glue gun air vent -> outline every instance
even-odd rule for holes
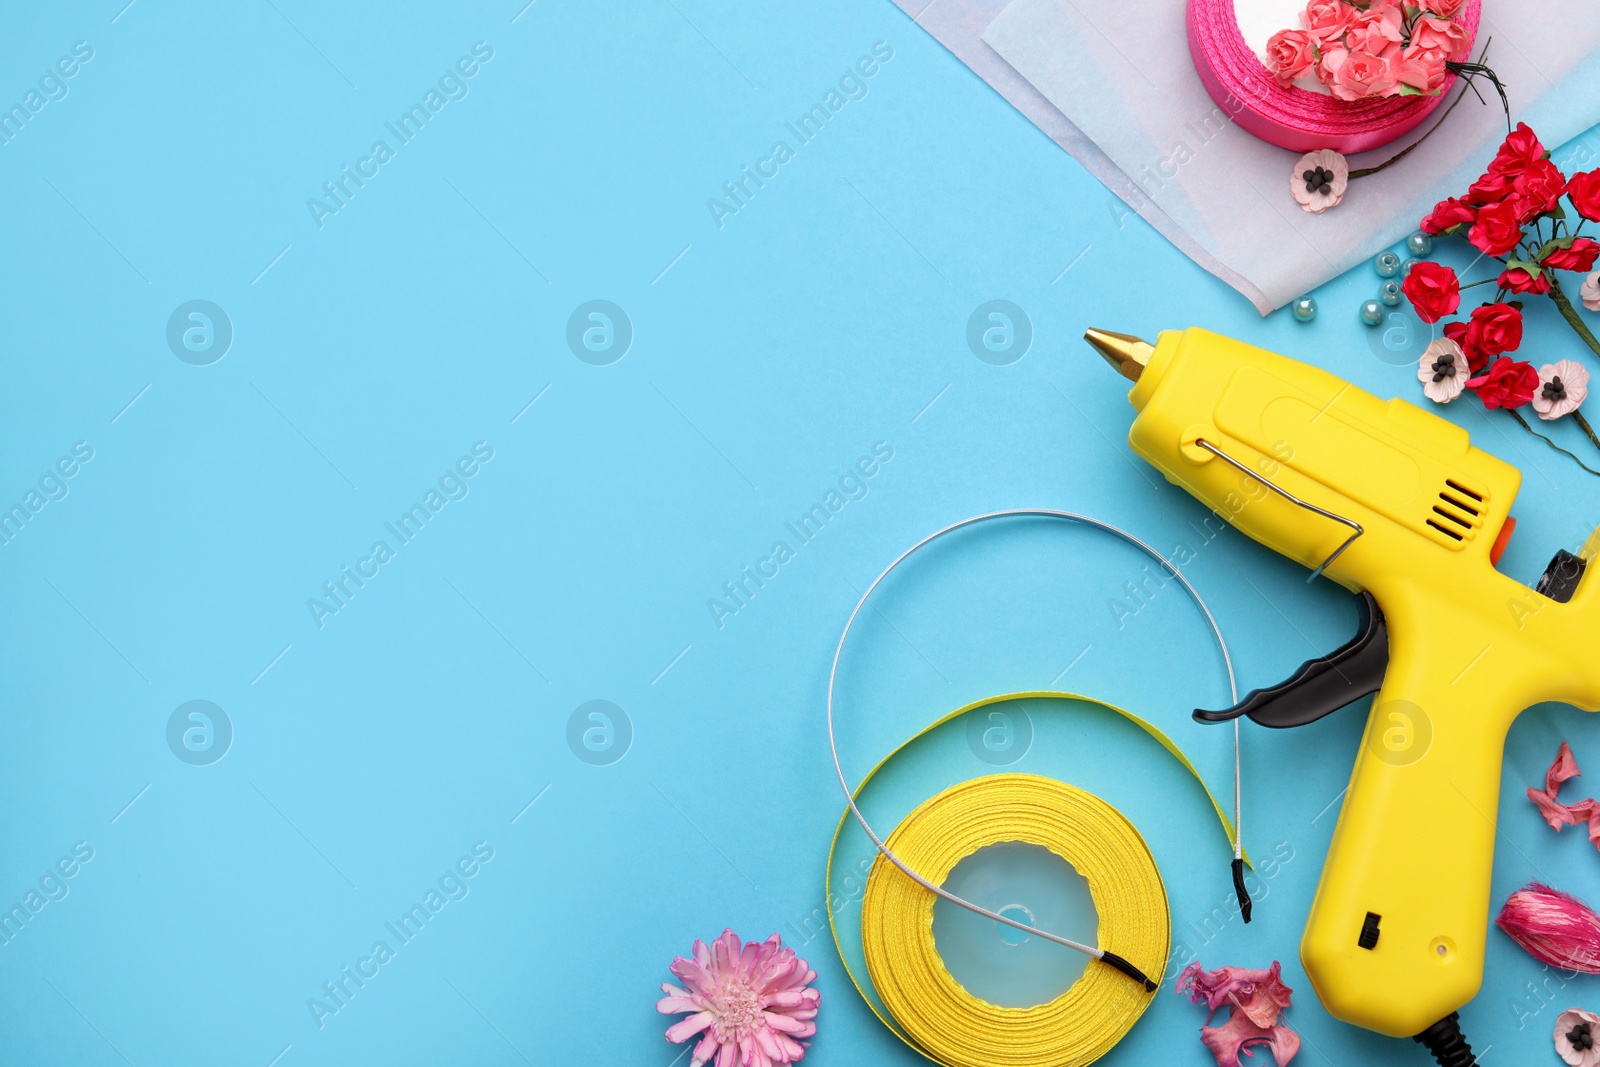
[[[1426,520],[1427,525],[1452,543],[1459,543],[1472,536],[1481,524],[1483,508],[1483,495],[1453,479],[1447,479],[1431,508],[1431,515]]]

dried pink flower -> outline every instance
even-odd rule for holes
[[[1561,360],[1554,364],[1546,364],[1539,369],[1540,389],[1534,394],[1531,403],[1541,419],[1553,420],[1576,410],[1586,397],[1590,374],[1583,365],[1572,360]]]
[[[1244,1067],[1239,1056],[1250,1056],[1255,1049],[1264,1046],[1270,1051],[1277,1067],[1285,1067],[1299,1050],[1300,1038],[1280,1020],[1282,1011],[1289,1006],[1292,992],[1280,979],[1280,964],[1275,960],[1267,970],[1255,970],[1225,966],[1215,971],[1205,971],[1198,962],[1190,964],[1180,975],[1176,987],[1179,993],[1188,995],[1193,1003],[1205,1002],[1208,1008],[1207,1023],[1216,1011],[1225,1006],[1229,1007],[1229,1017],[1222,1027],[1202,1026],[1201,1039],[1214,1056],[1218,1067]]]
[[[1600,916],[1576,898],[1539,883],[1531,883],[1509,896],[1495,920],[1496,925],[1516,943],[1541,963],[1564,970],[1590,974],[1600,973]]]
[[[1562,1060],[1573,1067],[1597,1067],[1600,1063],[1600,1016],[1578,1008],[1569,1008],[1557,1017],[1554,1035],[1556,1051]]]
[[[1244,1013],[1235,1011],[1221,1028],[1202,1027],[1202,1041],[1214,1056],[1219,1067],[1247,1067],[1240,1059],[1241,1055],[1253,1060],[1253,1051],[1263,1046],[1269,1051],[1278,1067],[1288,1065],[1299,1050],[1300,1037],[1286,1026],[1259,1027]]]
[[[1581,774],[1568,743],[1563,741],[1560,746],[1556,757],[1546,772],[1544,789],[1528,788],[1526,793],[1539,809],[1541,815],[1553,829],[1558,831],[1564,826],[1573,824],[1574,820],[1570,818],[1571,807],[1558,801],[1559,789],[1564,782]]]
[[[1600,851],[1600,802],[1590,798],[1569,805],[1559,801],[1558,794],[1561,784],[1571,778],[1579,776],[1580,772],[1568,744],[1563,740],[1555,760],[1547,771],[1545,788],[1541,790],[1530,787],[1527,793],[1551,828],[1559,832],[1565,826],[1586,824],[1590,842]]]
[[[1308,153],[1296,162],[1290,176],[1290,192],[1306,212],[1320,213],[1338,204],[1347,188],[1349,179],[1348,164],[1342,155],[1329,148]]]
[[[821,993],[808,985],[817,976],[793,950],[782,947],[779,935],[773,934],[764,942],[743,942],[730,928],[709,946],[697,938],[693,945],[693,958],[677,957],[669,970],[689,988],[679,988],[664,982],[657,1009],[661,1014],[693,1013],[666,1030],[667,1041],[680,1044],[697,1034],[702,1035],[693,1052],[689,1067],[700,1067],[715,1057],[715,1067],[769,1067],[801,1061],[807,1045],[797,1039],[814,1035]]]

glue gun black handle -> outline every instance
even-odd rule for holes
[[[1232,708],[1220,711],[1194,710],[1193,719],[1202,722],[1226,722],[1244,715],[1260,725],[1279,729],[1308,724],[1380,689],[1388,666],[1389,651],[1385,621],[1373,595],[1364,591],[1356,595],[1360,619],[1356,636],[1329,655],[1306,661],[1291,677],[1275,686],[1254,690]]]

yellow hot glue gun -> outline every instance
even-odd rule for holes
[[[1577,554],[1559,551],[1535,590],[1499,573],[1495,565],[1515,522],[1508,516],[1522,477],[1516,468],[1470,445],[1466,431],[1401,399],[1381,400],[1322,370],[1206,330],[1164,331],[1155,345],[1125,335],[1091,329],[1085,338],[1133,383],[1130,446],[1161,472],[1255,540],[1351,589],[1361,602],[1361,630],[1351,642],[1226,711],[1194,713],[1203,722],[1244,716],[1269,727],[1299,726],[1377,692],[1301,944],[1301,961],[1324,1007],[1337,1018],[1391,1036],[1417,1038],[1447,1067],[1475,1064],[1455,1014],[1482,985],[1501,761],[1506,733],[1520,710],[1540,701],[1562,701],[1590,711],[1600,708],[1600,579],[1583,580],[1586,566],[1600,548],[1599,529]]]

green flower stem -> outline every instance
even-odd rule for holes
[[[1574,419],[1595,446],[1600,450],[1600,439],[1591,425],[1581,412],[1575,409],[1570,413]]]
[[[1557,444],[1551,439],[1533,428],[1517,409],[1510,408],[1502,408],[1509,414],[1531,434],[1543,441],[1553,449],[1568,456],[1584,470],[1593,475],[1600,477],[1600,472],[1590,467],[1586,464],[1573,453]],[[1592,440],[1594,436],[1591,430],[1590,435]]]
[[[1551,287],[1548,294],[1570,326],[1596,355],[1600,357],[1600,342],[1567,298],[1554,271],[1549,271],[1548,275]]]
[[[1463,100],[1471,84],[1468,79],[1462,77],[1460,89],[1455,99],[1421,136],[1411,144],[1387,160],[1373,167],[1351,170],[1347,177],[1353,179],[1377,173],[1398,162],[1419,146],[1435,131]],[[1486,55],[1488,46],[1487,41],[1479,59],[1480,64]]]

